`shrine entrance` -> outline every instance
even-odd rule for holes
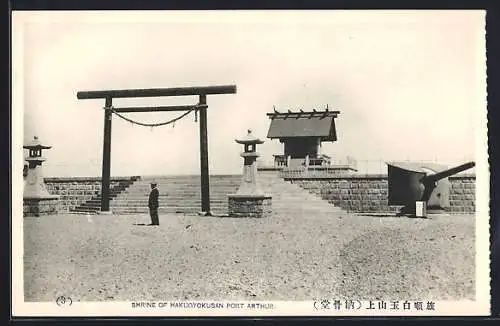
[[[110,205],[110,174],[111,152],[111,137],[112,115],[114,114],[130,122],[144,126],[155,127],[170,124],[184,117],[191,112],[195,113],[197,118],[199,114],[200,148],[201,203],[201,210],[203,214],[210,215],[210,196],[208,154],[207,123],[207,95],[230,94],[236,94],[236,85],[225,85],[221,86],[193,87],[171,88],[146,89],[111,90],[93,91],[82,91],[77,93],[77,99],[105,99],[104,114],[104,126],[101,189],[101,212],[109,212]],[[158,97],[189,96],[193,95],[200,97],[198,103],[193,105],[171,106],[124,107],[120,108],[114,108],[112,104],[114,98],[135,98]],[[183,114],[172,120],[162,123],[152,124],[140,123],[132,120],[122,115],[122,113],[143,112],[171,112],[173,111],[184,112]]]

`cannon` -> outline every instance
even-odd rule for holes
[[[449,169],[443,165],[433,164],[398,162],[387,163],[388,167],[388,204],[391,205],[403,206],[400,212],[401,215],[410,214],[415,214],[416,206],[416,202],[424,202],[427,212],[432,213],[439,212],[450,207],[449,199],[450,185],[448,177],[471,168],[475,166],[475,162],[469,162]]]

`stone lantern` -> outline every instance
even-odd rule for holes
[[[23,201],[23,216],[36,216],[56,214],[59,202],[59,196],[50,194],[45,187],[44,177],[42,171],[42,163],[46,160],[42,155],[42,149],[51,149],[51,146],[42,145],[37,136],[30,142],[22,147],[29,150],[28,156],[24,160],[28,162],[28,169],[26,178],[24,182]]]
[[[272,211],[271,201],[272,197],[261,190],[257,181],[257,166],[256,161],[259,156],[256,150],[256,145],[264,143],[263,141],[253,136],[250,129],[245,137],[236,140],[237,143],[244,145],[244,152],[240,154],[244,160],[243,176],[241,184],[238,190],[235,194],[228,194],[229,215],[236,217],[264,217],[270,215]]]

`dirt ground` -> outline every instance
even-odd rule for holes
[[[176,215],[160,216],[160,227],[153,227],[136,224],[150,223],[149,216],[63,215],[24,219],[24,288],[26,301],[53,301],[60,295],[70,296],[73,301],[187,300],[194,299],[217,300],[260,300],[369,299],[444,300],[475,299],[475,216],[437,215],[427,219],[363,216],[343,214],[336,216],[312,216],[298,212],[295,216],[277,216],[261,219],[243,219]]]

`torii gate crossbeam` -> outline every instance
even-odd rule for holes
[[[111,131],[112,111],[124,113],[127,112],[149,112],[172,111],[185,111],[194,110],[199,111],[200,155],[201,195],[201,211],[208,215],[211,213],[210,209],[208,152],[207,119],[207,107],[206,95],[236,94],[236,85],[224,85],[222,86],[191,87],[171,88],[139,89],[115,90],[91,91],[82,91],[77,93],[77,99],[105,99],[103,150],[101,189],[101,212],[109,212],[110,175],[111,141]],[[174,96],[190,96],[193,95],[200,96],[198,105],[173,106],[131,107],[123,108],[113,108],[112,103],[113,98],[169,97]]]

